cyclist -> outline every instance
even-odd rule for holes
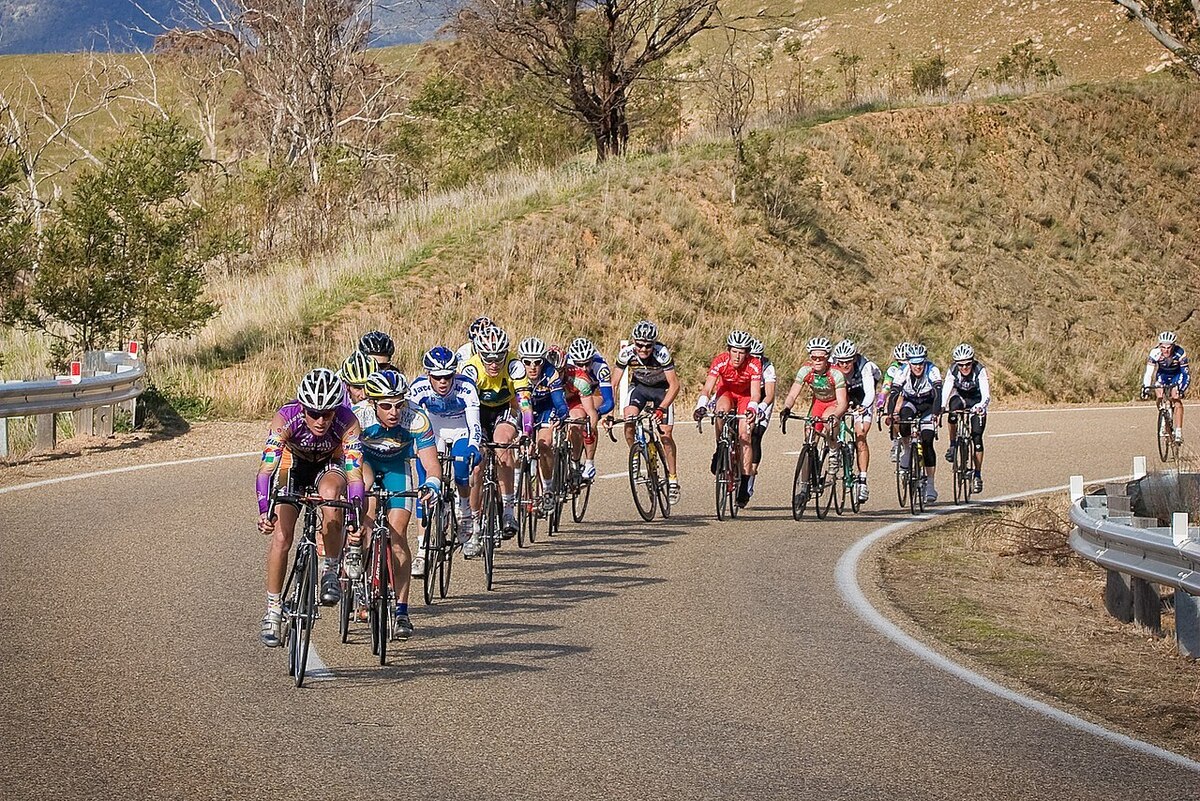
[[[848,395],[844,373],[839,370],[831,369],[830,358],[832,348],[829,338],[818,336],[810,339],[806,345],[810,360],[798,369],[780,414],[782,420],[793,416],[792,410],[801,392],[806,388],[810,391],[812,398],[807,416],[828,422],[828,427],[822,422],[814,422],[814,429],[824,436],[831,448],[835,445],[836,424],[848,409]]]
[[[986,368],[978,361],[973,347],[968,343],[960,343],[952,352],[953,363],[948,379],[943,383],[941,406],[943,410],[950,412],[968,410],[972,413],[970,420],[970,436],[975,446],[973,486],[973,492],[979,493],[983,491],[982,468],[984,447],[983,434],[986,427],[986,413],[991,400],[989,379]],[[958,435],[956,421],[951,417],[949,424],[950,445],[945,455],[948,462],[952,463]]]
[[[395,343],[389,335],[380,331],[372,331],[363,335],[360,339],[358,349],[372,358],[375,363],[375,370],[396,370],[391,361],[395,351]]]
[[[374,406],[378,422],[365,430],[362,435],[363,453],[375,476],[375,484],[390,492],[408,492],[413,482],[412,465],[418,463],[426,476],[420,486],[422,504],[430,502],[441,492],[442,484],[434,433],[426,413],[406,401],[408,383],[403,374],[390,370],[374,372],[367,381],[366,391]],[[409,568],[412,558],[407,532],[415,504],[412,498],[392,498],[387,501],[385,511],[390,537],[390,554],[395,596],[395,626],[392,639],[406,640],[413,634],[413,627],[408,615],[408,602],[411,580]],[[375,518],[380,512],[373,498],[366,515],[366,530],[373,530]]]
[[[875,388],[881,377],[879,367],[859,352],[856,344],[851,339],[843,339],[832,350],[833,365],[845,375],[849,408],[852,415],[859,469],[858,494],[860,503],[869,500],[869,492],[867,483],[870,453],[867,438],[873,422],[873,412],[876,395]]]
[[[612,373],[607,361],[598,353],[593,343],[588,338],[578,337],[571,341],[567,349],[564,385],[566,400],[573,416],[580,416],[579,411],[591,421],[586,431],[573,430],[569,432],[572,444],[572,458],[577,462],[582,452],[583,460],[581,478],[585,481],[592,481],[596,474],[594,460],[597,444],[599,416],[610,414],[615,405],[612,390]]]
[[[474,342],[485,328],[489,328],[494,326],[493,320],[486,316],[479,316],[470,325],[467,330],[467,342],[458,348],[455,355],[459,366],[463,365],[475,355],[475,349]]]
[[[539,464],[543,503],[548,507],[553,500],[550,494],[554,467],[552,445],[554,426],[557,420],[565,420],[571,413],[564,394],[561,374],[549,358],[549,348],[541,338],[531,337],[521,341],[518,347],[518,353],[531,385],[531,395],[535,428],[538,447],[537,452]]]
[[[423,363],[426,374],[414,381],[409,390],[409,402],[423,411],[429,419],[439,452],[449,452],[454,459],[453,477],[457,490],[459,510],[459,530],[457,534],[467,557],[475,556],[470,540],[473,516],[470,504],[470,477],[472,466],[479,463],[482,434],[478,391],[473,383],[457,374],[456,355],[445,346],[436,346],[424,354]]]
[[[745,506],[749,499],[748,486],[753,457],[750,433],[756,422],[759,398],[762,392],[762,364],[749,354],[753,338],[745,331],[735,330],[727,337],[725,350],[717,355],[710,364],[707,378],[697,402],[693,417],[699,422],[708,412],[709,396],[715,392],[715,412],[733,412],[744,417],[739,421],[738,432],[742,463],[742,477],[736,500],[739,506]],[[717,455],[714,451],[711,470],[715,475]],[[720,427],[715,427],[716,435],[720,437]]]
[[[763,386],[762,395],[759,399],[759,416],[751,434],[752,458],[752,470],[748,484],[748,495],[753,496],[756,479],[762,458],[762,440],[771,419],[775,398],[777,374],[773,363],[765,355],[765,347],[763,342],[756,338],[751,345],[750,356],[758,358],[762,366]]]
[[[876,414],[883,417],[888,396],[894,382],[902,373],[906,365],[911,344],[907,342],[901,342],[894,347],[893,354],[893,360],[883,372],[883,379],[878,389],[876,403]],[[889,432],[892,442],[889,458],[891,462],[896,462],[899,457],[900,445],[898,434],[893,424]]]
[[[338,373],[346,388],[346,403],[358,418],[360,425],[364,428],[375,422],[373,408],[366,397],[365,386],[367,378],[376,370],[375,361],[361,350],[355,350],[343,363]],[[369,479],[365,479],[365,483],[369,484]]]
[[[1147,399],[1152,391],[1160,403],[1165,396],[1169,398],[1172,405],[1175,428],[1174,435],[1176,443],[1181,443],[1183,435],[1183,401],[1190,382],[1189,362],[1184,348],[1178,344],[1176,334],[1171,331],[1164,331],[1159,336],[1157,345],[1151,349],[1143,378],[1142,398]]]
[[[502,329],[494,326],[482,329],[474,344],[477,353],[460,368],[461,374],[475,385],[479,393],[482,434],[496,444],[510,444],[520,434],[531,436],[533,421],[529,381],[520,359],[509,359],[510,338]],[[515,462],[511,449],[499,449],[496,454],[503,504],[503,533],[506,538],[516,534],[514,475]],[[481,467],[477,467],[472,478],[471,501],[475,521],[472,550],[478,550],[481,519],[479,513],[482,502],[481,484],[482,476]]]
[[[307,373],[298,386],[296,398],[281,406],[271,422],[256,479],[260,531],[271,536],[266,562],[267,610],[261,624],[261,639],[269,648],[281,645],[282,589],[300,507],[272,501],[275,493],[298,494],[314,487],[323,499],[336,500],[345,495],[351,503],[361,503],[363,496],[361,429],[352,411],[343,404],[344,385],[334,372],[320,367]],[[338,558],[342,549],[343,514],[341,509],[323,508],[321,538],[324,548],[319,602],[329,607],[340,601]]]
[[[677,477],[677,451],[673,436],[673,403],[679,392],[680,386],[671,353],[658,339],[658,327],[650,321],[642,320],[634,325],[631,334],[631,343],[623,347],[617,357],[612,383],[620,386],[624,372],[629,371],[629,396],[621,398],[624,417],[633,417],[649,407],[653,409],[660,425],[664,453],[668,469],[668,490],[671,503],[677,503],[680,496],[680,487]],[[624,426],[626,443],[632,448],[635,428],[631,422]],[[611,426],[611,417],[605,420]]]
[[[926,501],[933,504],[938,496],[934,482],[936,467],[936,455],[934,444],[941,407],[942,380],[939,369],[929,361],[926,346],[914,343],[909,349],[908,361],[904,371],[892,384],[889,392],[886,423],[890,426],[898,419],[901,442],[900,467],[905,471],[913,469],[910,436],[912,424],[918,425],[923,446],[925,474],[928,478],[926,489]]]

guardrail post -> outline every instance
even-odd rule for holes
[[[1175,625],[1177,644],[1181,656],[1191,660],[1200,659],[1200,599],[1181,590],[1175,590]]]
[[[1107,578],[1104,596],[1106,610],[1116,619],[1123,623],[1131,623],[1134,619],[1133,593],[1131,583],[1131,577],[1114,570],[1107,570]]]
[[[52,414],[36,415],[36,440],[35,445],[38,450],[55,450],[57,438],[56,425],[56,414]]]
[[[7,458],[9,455],[8,422],[7,418],[0,417],[0,458]]]
[[[1133,604],[1134,621],[1154,635],[1161,634],[1161,599],[1155,587],[1149,582],[1136,576],[1131,578],[1131,584]]]
[[[1145,456],[1134,456],[1133,461],[1132,479],[1136,481],[1144,478],[1148,475],[1147,464],[1147,460]]]

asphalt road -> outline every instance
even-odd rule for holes
[[[11,799],[392,797],[402,794],[449,799],[627,798],[1022,799],[1198,798],[1196,774],[1039,716],[941,673],[876,633],[848,609],[835,589],[834,568],[841,553],[870,531],[906,516],[896,508],[883,434],[873,438],[872,499],[859,516],[794,522],[787,506],[798,435],[781,436],[776,423],[767,438],[765,466],[751,507],[738,521],[715,521],[707,469],[711,438],[682,425],[684,499],[670,522],[641,523],[621,477],[598,481],[587,522],[522,552],[510,541],[498,554],[495,592],[484,592],[480,562],[456,563],[451,598],[432,607],[413,604],[416,638],[394,646],[389,666],[374,663],[363,626],[348,646],[339,643],[333,614],[321,619],[314,641],[330,677],[297,691],[288,680],[285,651],[259,645],[264,542],[254,529],[253,458],[174,466],[0,494],[2,593],[0,618],[0,796]],[[1095,478],[1127,473],[1133,454],[1152,455],[1152,407],[996,413],[989,423],[987,497],[1065,483],[1072,472]],[[624,452],[605,441],[599,464],[602,475],[624,469]],[[944,503],[950,491],[944,468],[938,477]]]

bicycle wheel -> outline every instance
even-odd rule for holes
[[[519,548],[523,548],[534,542],[536,535],[534,529],[536,522],[533,476],[530,475],[529,464],[522,463],[517,472],[517,521],[518,525],[517,542]]]
[[[494,577],[494,565],[496,541],[499,536],[501,522],[497,499],[494,490],[486,490],[484,498],[483,511],[484,517],[482,529],[482,549],[486,586],[486,590],[492,590]]]
[[[963,479],[963,493],[964,503],[969,503],[973,494],[974,478],[975,450],[973,441],[969,441],[964,449],[963,464],[964,462]]]
[[[743,474],[742,458],[739,447],[730,447],[730,463],[726,485],[727,508],[731,519],[736,519],[740,511],[737,502],[737,497],[740,491]]]
[[[339,632],[342,644],[348,642],[349,624],[354,602],[353,583],[343,574],[340,579],[341,593],[338,610],[339,624]]]
[[[653,478],[657,491],[658,509],[661,516],[665,519],[671,516],[671,506],[669,482],[668,478],[669,473],[664,452],[660,446],[650,445],[650,463],[655,466]]]
[[[642,519],[647,522],[652,521],[656,510],[657,494],[651,482],[649,460],[646,446],[636,442],[629,450],[628,463],[628,476],[633,499],[638,512]]]
[[[851,511],[855,513],[859,512],[861,506],[858,493],[859,479],[857,461],[857,446],[852,443],[846,446],[843,456],[843,467],[844,485],[849,499]]]
[[[910,473],[910,487],[909,492],[911,513],[916,514],[923,512],[925,507],[925,488],[927,481],[923,452],[923,448],[919,443],[913,446]]]
[[[565,503],[566,485],[566,477],[570,462],[569,451],[565,448],[560,450],[555,462],[554,470],[552,475],[551,490],[553,494],[553,504],[551,509],[549,525],[549,532],[552,536],[561,529],[561,517]]]
[[[813,446],[805,444],[798,458],[794,474],[792,493],[792,512],[794,520],[801,520],[809,499],[809,481],[803,477],[803,467],[811,461],[809,451]]]
[[[374,599],[375,611],[375,622],[377,630],[379,665],[386,665],[387,645],[390,635],[393,610],[391,595],[393,582],[390,553],[386,544],[381,543],[379,558],[383,560],[382,578],[378,596]]]
[[[572,495],[572,518],[574,522],[579,523],[583,522],[590,498],[592,481],[581,481],[577,489]]]
[[[815,445],[810,453],[810,494],[813,498],[814,508],[819,519],[823,519],[828,515],[829,507],[826,502],[827,478],[825,474],[825,467],[829,458],[829,452],[827,447],[819,450]]]
[[[314,551],[305,561],[304,572],[301,582],[296,586],[299,592],[296,621],[296,630],[292,633],[295,644],[295,668],[294,675],[296,688],[302,687],[307,668],[307,657],[310,649],[312,630],[315,618],[316,567]]]
[[[1157,429],[1158,433],[1158,451],[1160,456],[1160,460],[1165,463],[1170,459],[1173,441],[1173,422],[1171,412],[1164,406],[1159,408]]]
[[[896,486],[898,503],[902,510],[908,506],[908,497],[909,477],[900,465],[898,459],[895,469]]]
[[[826,452],[824,469],[822,473],[824,482],[824,508],[825,512],[823,516],[827,516],[832,508],[838,515],[842,514],[840,499],[842,480],[842,469],[840,461],[840,455],[837,450],[832,449]],[[840,445],[835,445],[835,448],[840,448]],[[836,458],[837,462],[832,461]]]
[[[718,520],[723,520],[725,516],[725,507],[726,485],[729,469],[729,454],[727,445],[723,442],[719,442],[717,446],[717,469],[714,479],[716,515]]]
[[[431,521],[425,528],[425,545],[424,549],[425,569],[423,580],[423,594],[426,605],[431,605],[434,601],[438,584],[438,573],[443,555],[444,521],[443,516],[439,509],[432,509],[425,519]]]
[[[833,509],[839,517],[843,514],[846,503],[845,472],[845,450],[840,440],[836,447],[837,463],[835,467],[831,467],[829,480],[831,485],[833,500]]]

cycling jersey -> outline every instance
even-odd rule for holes
[[[766,385],[777,383],[777,374],[776,369],[772,362],[766,356],[759,357],[762,365],[762,392],[759,401],[759,411],[760,421],[757,425],[761,428],[765,428],[769,425],[773,409],[773,404],[764,404],[763,400],[766,398]]]
[[[930,362],[926,361],[924,370],[919,377],[912,373],[910,366],[906,366],[901,374],[892,384],[889,395],[889,408],[894,410],[895,399],[902,399],[904,405],[910,406],[923,416],[936,415],[940,410],[942,380],[939,369]]]
[[[414,488],[413,467],[420,450],[436,446],[434,433],[429,419],[423,411],[410,403],[403,406],[396,425],[389,428],[378,422],[362,432],[362,442],[364,455],[375,476],[376,482],[390,492],[404,492]],[[411,510],[415,505],[412,498],[393,498],[388,500],[387,509],[405,508]]]
[[[454,378],[446,394],[439,394],[425,375],[413,382],[409,392],[409,402],[426,413],[439,439],[445,441],[451,439],[444,431],[461,432],[470,439],[470,444],[478,447],[481,441],[480,404],[476,386],[461,375]]]
[[[475,355],[473,343],[467,342],[461,346],[455,353],[456,364],[460,367],[472,359]]]
[[[846,379],[844,374],[839,370],[831,366],[823,373],[816,372],[812,364],[805,364],[798,371],[795,377],[795,382],[806,385],[811,391],[814,402],[826,404],[836,400],[837,389],[846,387]]]
[[[986,369],[979,361],[974,361],[970,372],[964,376],[955,364],[949,367],[949,380],[944,381],[941,398],[942,408],[949,408],[951,397],[956,396],[961,397],[965,405],[972,409],[980,406],[980,411],[985,412],[990,402],[990,385]]]
[[[845,367],[835,363],[833,367],[845,376],[849,406],[863,407],[868,403],[867,399],[874,399],[876,383],[880,376],[879,368],[860,353],[851,364]]]
[[[353,412],[346,406],[337,407],[327,431],[321,435],[314,434],[305,422],[304,406],[297,400],[291,400],[279,409],[265,443],[256,483],[260,514],[268,513],[270,506],[271,487],[277,473],[289,470],[294,461],[306,463],[311,469],[340,461],[340,469],[345,472],[348,484],[348,497],[353,500],[363,498],[361,429]],[[315,478],[320,470],[308,469],[304,473]],[[307,486],[291,486],[294,491],[305,490]]]
[[[548,359],[543,359],[538,379],[531,379],[531,398],[535,419],[538,425],[546,425],[552,412],[563,420],[570,414],[565,396],[562,375]]]
[[[1182,392],[1186,390],[1190,384],[1190,372],[1189,361],[1184,348],[1176,343],[1171,345],[1169,351],[1161,346],[1157,346],[1150,351],[1143,380],[1143,386],[1158,386],[1162,387],[1175,386]]]
[[[519,400],[522,406],[527,406],[529,393],[531,387],[523,363],[518,359],[510,359],[506,366],[502,367],[497,376],[488,376],[483,360],[477,354],[468,360],[460,369],[461,375],[473,383],[478,391],[480,406],[494,408],[510,406],[514,399]]]
[[[907,363],[903,362],[893,361],[883,372],[883,378],[880,391],[883,396],[890,393],[891,388],[897,378],[904,372]]]
[[[564,388],[568,404],[577,405],[580,397],[599,395],[600,401],[596,410],[598,414],[606,414],[612,410],[614,406],[611,382],[611,370],[602,356],[596,354],[588,364],[583,366],[572,364],[567,367],[564,383]]]
[[[363,430],[377,422],[377,419],[373,404],[368,398],[350,405],[350,407]]]
[[[716,386],[716,397],[726,394],[738,396],[749,396],[753,382],[758,381],[761,387],[762,375],[762,363],[757,357],[746,357],[740,366],[735,367],[732,363],[732,354],[727,350],[716,356],[711,362],[708,375],[718,379]]]
[[[671,353],[662,343],[656,342],[647,357],[639,356],[633,344],[628,344],[621,349],[616,359],[616,366],[628,372],[631,387],[641,386],[659,389],[664,389],[668,387],[667,373],[676,371]]]

